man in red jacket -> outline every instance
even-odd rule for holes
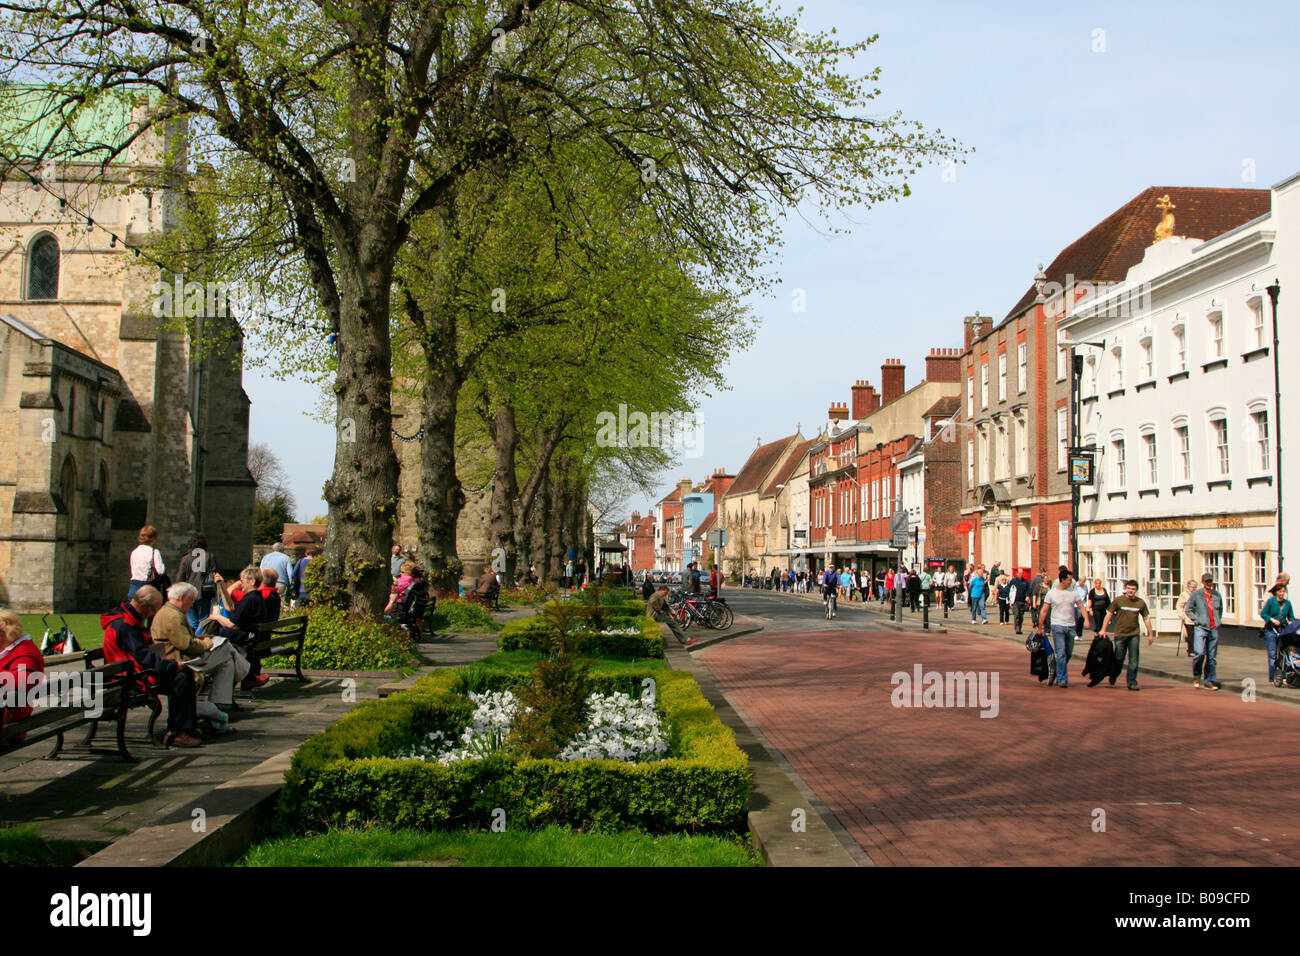
[[[104,657],[106,664],[125,660],[133,660],[135,673],[146,669],[155,671],[158,688],[168,695],[168,731],[164,741],[165,746],[198,747],[202,742],[195,734],[196,706],[194,672],[187,667],[167,658],[153,645],[148,623],[162,606],[162,594],[155,588],[146,584],[135,591],[133,598],[99,617],[104,630]]]

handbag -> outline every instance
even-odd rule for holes
[[[1043,647],[1044,639],[1043,635],[1036,633],[1032,633],[1027,639],[1025,643],[1026,650],[1032,653],[1041,650]]]
[[[165,572],[161,573],[157,572],[154,557],[158,553],[156,549],[152,548],[148,575],[146,579],[146,583],[158,589],[163,595],[165,600],[167,590],[170,588],[172,583],[169,577]]]

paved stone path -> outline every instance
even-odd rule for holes
[[[32,823],[46,839],[77,841],[93,851],[141,827],[189,819],[197,797],[328,727],[359,702],[376,698],[379,687],[395,678],[397,672],[371,672],[355,675],[355,701],[344,699],[344,675],[308,671],[309,683],[281,677],[254,693],[254,699],[231,716],[236,732],[192,750],[153,748],[144,738],[148,712],[137,708],[128,721],[128,747],[139,762],[128,764],[114,756],[78,757],[77,735],[68,737],[69,754],[51,762],[43,759],[53,742],[43,742],[0,757],[0,820],[7,824]],[[421,668],[424,672],[443,666],[457,666],[479,660],[496,650],[496,633],[440,635],[419,647],[421,656],[432,663]],[[499,622],[532,613],[532,609],[512,610],[495,616]],[[112,727],[102,725],[96,746],[109,744]],[[165,709],[157,729],[165,727]]]
[[[719,682],[878,865],[986,864],[1121,865],[1292,864],[1300,851],[1300,808],[1295,799],[1300,726],[1294,707],[1147,677],[1139,694],[1073,679],[1068,689],[1049,688],[1028,675],[1028,656],[1021,647],[957,631],[936,640],[915,633],[840,630],[763,632],[698,653]],[[978,709],[893,707],[891,675],[911,671],[918,662],[924,670],[997,672],[999,715],[981,719]],[[1104,812],[1105,832],[1093,832],[1098,810]],[[1071,675],[1083,665],[1076,656]]]

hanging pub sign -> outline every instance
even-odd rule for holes
[[[1094,481],[1094,456],[1088,452],[1072,452],[1069,456],[1069,484],[1074,485],[1092,485]]]

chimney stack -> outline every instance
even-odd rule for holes
[[[954,383],[960,382],[960,350],[955,348],[932,348],[926,359],[926,380],[931,382]]]
[[[679,498],[683,498],[691,492],[692,484],[691,479],[687,478],[680,479],[677,485],[679,493]]]
[[[905,368],[899,359],[887,359],[881,368],[881,378],[882,382],[881,395],[881,405],[888,405],[903,394],[905,390]]]
[[[992,328],[992,317],[981,317],[977,309],[975,315],[965,317],[965,350],[969,350],[974,342],[990,332]]]
[[[873,387],[865,380],[858,380],[851,389],[852,401],[851,406],[853,420],[862,420],[878,407],[878,398]]]
[[[848,420],[849,414],[848,405],[841,403],[832,403],[829,408],[828,413],[828,419],[831,421],[844,421]]]

